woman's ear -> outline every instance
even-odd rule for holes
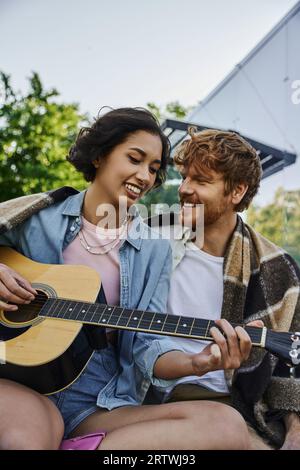
[[[97,160],[93,160],[92,163],[96,169],[99,168],[100,164],[99,159],[95,159]]]

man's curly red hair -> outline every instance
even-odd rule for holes
[[[211,170],[216,172],[222,174],[225,182],[225,196],[234,190],[236,186],[242,183],[247,185],[248,189],[245,195],[241,201],[236,207],[236,211],[240,212],[248,208],[253,198],[258,192],[262,174],[262,170],[259,156],[256,150],[243,138],[235,132],[229,132],[213,129],[209,129],[199,132],[193,126],[189,130],[190,139],[183,142],[177,149],[174,156],[174,160],[175,164],[186,169],[192,167],[197,172],[201,174],[209,174]]]

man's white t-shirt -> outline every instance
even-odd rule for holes
[[[192,242],[187,242],[186,247],[185,254],[172,275],[167,309],[168,313],[176,315],[184,315],[198,318],[215,320],[221,318],[221,313],[223,298],[223,266],[224,258],[213,256],[201,250]],[[176,385],[180,383],[195,383],[212,390],[224,393],[229,393],[223,370],[210,372],[200,377],[194,376],[184,377],[176,381]],[[180,349],[190,354],[200,352],[209,344],[205,341],[188,339],[184,338],[172,337]],[[166,399],[168,395],[174,386],[164,390]]]

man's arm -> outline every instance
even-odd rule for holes
[[[215,320],[218,327],[222,330],[224,334],[216,327],[211,328],[210,332],[215,344],[210,344],[197,354],[189,354],[179,351],[170,351],[160,356],[157,360],[154,366],[154,373],[155,377],[163,379],[170,380],[186,376],[201,376],[210,371],[225,369],[237,369],[249,356],[251,349],[251,341],[249,336],[242,327],[233,328],[226,319]],[[262,326],[262,321],[251,322],[251,326]]]

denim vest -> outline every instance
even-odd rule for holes
[[[169,279],[171,267],[171,249],[167,240],[159,239],[158,234],[147,226],[140,216],[136,214],[131,225],[128,236],[119,251],[120,263],[120,305],[125,308],[133,308],[161,312],[165,312],[169,285]],[[99,393],[97,402],[98,406],[110,409],[126,405],[136,405],[142,403],[151,383],[163,387],[171,385],[173,381],[158,379],[153,376],[153,367],[159,356],[169,351],[178,349],[172,339],[156,335],[124,331],[120,331],[118,341],[118,354],[111,379]],[[77,235],[81,227],[81,210],[85,192],[80,192],[46,208],[33,215],[19,226],[0,235],[0,245],[13,247],[27,257],[35,261],[50,264],[63,264],[63,251]]]

